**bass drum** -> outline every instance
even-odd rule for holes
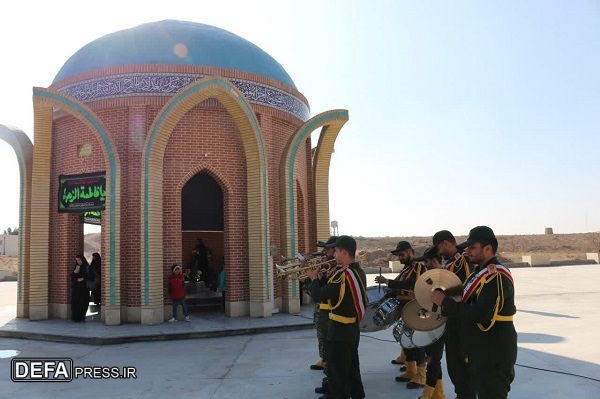
[[[362,320],[360,324],[360,328],[361,332],[373,332],[378,331],[384,329],[380,326],[374,323],[374,319],[377,312],[382,302],[381,301],[385,294],[384,289],[380,289],[380,286],[369,286],[366,291],[367,297],[370,303],[366,306],[364,315]]]
[[[428,346],[438,341],[443,335],[445,331],[445,323],[443,325],[431,331],[413,331],[412,335],[411,340],[415,347],[423,348]]]
[[[424,348],[438,341],[443,335],[445,331],[445,323],[441,326],[431,331],[418,331],[408,328],[404,323],[403,319],[399,319],[394,328],[393,333],[394,337],[403,349]]]

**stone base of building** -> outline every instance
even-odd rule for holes
[[[313,303],[312,297],[305,292],[303,292],[302,295],[302,303],[305,304],[309,304]]]
[[[128,323],[141,323],[142,317],[141,307],[122,307],[121,309],[121,313],[122,321]]]
[[[157,307],[141,307],[141,324],[146,325],[154,325],[158,324],[163,323],[165,319],[163,306]]]
[[[241,301],[239,302],[225,302],[225,312],[226,316],[231,317],[241,317],[248,316],[250,313],[249,301]]]
[[[70,306],[66,304],[54,303],[50,303],[49,306],[49,317],[51,318],[64,319],[68,319],[71,317]]]
[[[294,297],[290,298],[286,298],[282,300],[282,304],[281,307],[282,311],[288,313],[292,314],[296,314],[300,312],[300,301],[298,297]]]
[[[123,310],[119,307],[114,307],[110,308],[102,307],[101,310],[102,318],[106,325],[120,325],[122,321],[121,316]]]
[[[17,318],[28,318],[29,316],[29,304],[27,303],[18,303],[17,306]]]
[[[267,302],[250,302],[250,317],[271,317],[273,312],[273,307],[271,301]]]
[[[49,309],[48,305],[30,305],[29,308],[29,319],[33,321],[36,320],[47,320],[48,318],[49,313]]]

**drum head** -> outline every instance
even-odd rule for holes
[[[420,276],[415,284],[414,292],[417,301],[423,308],[435,313],[440,313],[441,311],[438,306],[433,304],[431,297],[431,293],[435,290],[440,290],[446,293],[446,295],[452,298],[456,301],[460,301],[462,297],[463,286],[461,280],[453,273],[444,269],[433,269],[424,273]]]
[[[436,329],[443,325],[446,322],[447,318],[438,313],[429,312],[421,307],[419,303],[415,300],[412,300],[405,305],[402,309],[402,317],[406,326],[414,330],[421,331],[431,331]]]
[[[383,288],[379,286],[368,286],[366,290],[366,294],[370,305],[372,303],[378,302],[382,299],[385,294],[385,288]]]
[[[434,343],[440,339],[443,335],[445,330],[445,324],[444,324],[438,328],[431,331],[414,331],[412,335],[411,340],[415,347],[423,348],[428,346]]]

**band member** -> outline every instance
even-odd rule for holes
[[[461,322],[459,319],[451,318],[446,321],[445,335],[446,349],[446,359],[448,374],[454,386],[457,397],[463,399],[475,399],[475,393],[472,385],[470,381],[470,377],[466,361],[465,346],[468,345],[466,339],[461,333]],[[457,243],[455,238],[451,232],[446,230],[442,230],[435,233],[433,237],[433,245],[436,249],[438,254],[443,257],[444,261],[443,267],[457,275],[463,284],[474,268],[468,259],[456,247]]]
[[[327,364],[332,378],[331,382],[332,396],[338,399],[363,399],[365,395],[360,372],[358,349],[360,337],[359,325],[368,302],[366,295],[366,277],[364,271],[355,260],[356,242],[351,236],[340,236],[335,243],[335,259],[340,266],[329,279],[327,285],[321,286],[317,280],[318,270],[314,269],[307,270],[306,274],[312,281],[308,287],[311,296],[317,301],[327,300],[331,307],[327,331],[326,354]]]
[[[310,366],[310,370],[324,370],[325,366],[324,351],[323,347],[325,339],[323,333],[326,335],[326,327],[328,319],[328,311],[326,302],[322,308],[320,303],[315,302],[315,307],[313,321],[317,330],[318,346],[320,358],[316,363]],[[332,236],[325,242],[319,241],[316,245],[317,247],[322,248],[322,254],[328,258],[326,259],[333,259],[334,248],[326,249],[327,244],[333,244],[337,238],[337,236]],[[322,313],[324,314],[324,322],[320,324],[322,328],[318,327],[320,326],[319,320]],[[326,282],[326,276],[322,276],[321,280],[323,280],[323,286]],[[329,252],[331,256],[327,256]],[[322,324],[326,325],[323,328]]]
[[[315,393],[326,394],[330,394],[330,373],[327,365],[326,348],[326,344],[327,328],[329,320],[330,305],[327,300],[320,302],[315,301],[315,322],[317,329],[317,335],[321,360],[316,364],[309,367],[314,370],[324,370],[326,377],[324,378],[321,386],[315,388]],[[337,236],[332,236],[324,243],[320,242],[316,245],[323,248],[323,254],[326,262],[335,260],[335,243],[338,238]],[[318,278],[320,286],[325,286],[333,271],[333,266],[330,273],[322,273]]]
[[[427,359],[426,376],[426,384],[422,394],[418,399],[446,399],[443,386],[441,361],[444,349],[444,335],[430,346],[425,347],[425,351]],[[441,257],[438,253],[436,247],[433,246],[426,249],[423,256],[427,270],[440,269],[443,267]]]
[[[442,315],[462,321],[461,328],[469,343],[465,349],[468,356],[468,362],[472,377],[471,382],[478,399],[507,398],[511,383],[514,379],[514,367],[517,355],[517,336],[513,322],[513,316],[516,312],[514,300],[514,285],[512,276],[509,270],[500,264],[496,256],[498,242],[492,229],[486,226],[478,226],[470,230],[467,241],[459,246],[466,247],[466,253],[472,263],[478,265],[465,283],[462,302],[456,302],[438,291],[433,291],[431,295],[432,301],[440,307]]]
[[[398,256],[398,260],[405,265],[399,275],[393,280],[388,279],[383,276],[375,276],[375,282],[382,284],[387,284],[389,288],[397,289],[397,298],[403,306],[413,299],[411,293],[414,289],[416,281],[425,270],[423,263],[414,260],[414,251],[410,243],[406,241],[400,241],[391,253]],[[411,384],[407,384],[407,388],[414,389],[424,386],[426,377],[426,359],[424,349],[420,348],[403,349],[406,354],[406,371],[395,378],[397,382],[411,382]]]

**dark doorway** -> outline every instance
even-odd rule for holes
[[[181,196],[182,244],[182,257],[189,279],[186,289],[189,310],[200,310],[212,308],[221,309],[221,296],[218,290],[219,275],[224,266],[224,230],[223,191],[217,182],[208,173],[202,172],[193,176],[183,187]]]

